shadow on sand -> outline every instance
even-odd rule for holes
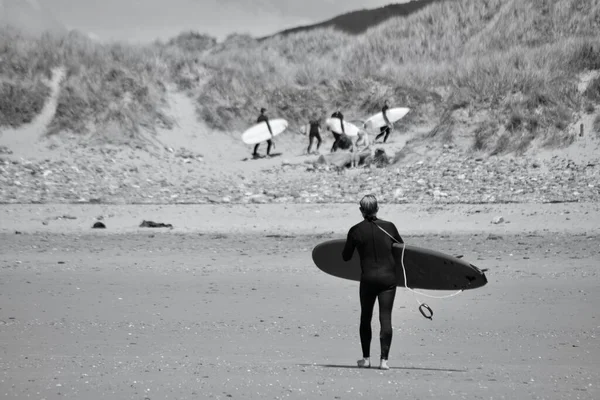
[[[404,370],[427,371],[454,372],[468,372],[464,369],[453,369],[435,368],[413,367],[390,367],[390,370]],[[342,369],[358,369],[358,366],[354,365],[347,365],[325,364],[298,364],[298,366],[311,367],[337,368]],[[380,370],[376,367],[378,366],[373,366],[370,369]]]

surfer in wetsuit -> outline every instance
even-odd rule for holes
[[[265,115],[266,110],[265,108],[261,108],[259,117],[257,119],[257,123],[264,122],[262,121],[266,122],[268,128],[272,138],[267,140],[267,149],[266,156],[270,158],[270,151],[273,143],[272,139],[273,135],[270,124],[269,125],[269,120],[266,114]],[[253,157],[259,157],[258,153],[257,152],[260,145],[260,143],[257,143],[254,148]]]
[[[348,261],[352,258],[355,248],[358,252],[362,271],[359,291],[361,308],[360,327],[360,336],[363,358],[357,361],[359,367],[370,368],[370,345],[372,336],[371,323],[375,301],[379,301],[379,315],[381,328],[380,335],[381,354],[380,369],[389,369],[387,362],[393,334],[391,318],[397,283],[395,262],[392,250],[393,238],[400,243],[404,243],[394,224],[377,218],[378,207],[377,200],[374,195],[365,195],[360,202],[360,210],[363,216],[364,220],[350,228],[342,255],[344,261]]]
[[[387,116],[387,111],[389,108],[389,103],[387,99],[386,99],[382,108],[382,114],[385,121],[387,125],[380,127],[380,132],[381,133],[376,136],[375,141],[377,141],[380,137],[384,136],[383,143],[386,143],[389,135],[393,127],[393,123],[390,122]]]
[[[309,145],[307,150],[307,154],[311,154],[311,148],[313,143],[313,139],[317,139],[316,152],[317,154],[322,141],[320,134],[320,122],[316,114],[315,114],[309,122]]]
[[[342,129],[342,133],[341,134],[336,132],[332,131],[332,133],[334,137],[334,141],[333,145],[331,149],[331,152],[335,152],[337,150],[339,142],[341,135],[345,134],[345,130],[343,122],[343,115],[340,111],[339,109],[331,115],[331,118],[336,118],[340,119],[340,124]]]

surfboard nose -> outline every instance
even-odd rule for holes
[[[485,272],[487,270],[482,270],[478,268],[472,264],[470,264],[470,266],[480,273],[471,275],[466,278],[469,280],[469,288],[472,289],[481,287],[485,286],[488,282]]]

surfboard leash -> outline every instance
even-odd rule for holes
[[[465,289],[461,289],[455,293],[449,295],[441,296],[435,296],[429,295],[425,293],[418,292],[411,288],[407,287],[407,280],[406,269],[404,263],[404,256],[406,247],[406,243],[401,243],[395,238],[377,224],[373,222],[374,224],[394,241],[397,243],[402,245],[401,265],[403,270],[404,281],[404,285],[406,289],[412,292],[413,294],[418,294],[427,297],[437,299],[443,299],[452,297],[462,293]],[[419,310],[422,315],[427,319],[432,320],[433,312],[430,306],[425,303],[420,302],[415,295],[415,299],[419,305]],[[424,311],[425,309],[428,314]]]

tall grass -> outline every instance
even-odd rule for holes
[[[0,32],[0,126],[8,126],[17,127],[25,123],[30,123],[42,109],[44,104],[50,93],[49,87],[44,83],[44,79],[50,77],[53,54],[47,51],[46,45],[47,37],[41,38],[39,42],[31,42],[14,30],[9,28],[2,28]]]
[[[169,68],[164,59],[151,47],[137,47],[118,44],[99,45],[83,37],[77,36],[55,43],[55,52],[60,56],[60,63],[67,68],[67,77],[58,100],[57,112],[50,126],[50,134],[66,130],[83,133],[109,134],[119,136],[119,129],[122,129],[121,135],[131,139],[139,136],[141,127],[152,131],[158,124],[170,125],[171,121],[168,115],[165,80],[169,75]]]
[[[15,104],[36,104],[26,111],[39,110],[49,92],[36,83],[43,77],[49,77],[51,68],[65,66],[67,73],[58,100],[56,113],[49,126],[49,134],[65,131],[103,135],[109,134],[116,139],[120,137],[128,139],[139,137],[141,128],[153,129],[159,124],[171,124],[166,107],[166,83],[169,76],[169,66],[153,47],[137,47],[120,44],[101,45],[76,32],[64,37],[46,35],[37,40],[19,35],[13,31],[3,31],[1,37],[0,56],[2,60],[0,66],[3,79],[10,79],[31,90],[13,91]]]
[[[595,0],[449,0],[433,4],[405,18],[392,19],[356,37],[331,29],[321,29],[258,41],[246,35],[231,35],[221,44],[204,35],[185,33],[164,44],[159,43],[147,46],[101,45],[79,37],[70,37],[62,41],[46,38],[39,42],[15,41],[3,42],[2,51],[17,54],[15,66],[6,75],[17,75],[33,81],[55,64],[67,65],[69,72],[51,131],[89,132],[92,126],[99,133],[105,125],[134,137],[140,134],[140,126],[151,128],[158,123],[169,123],[165,100],[167,84],[172,83],[197,100],[198,114],[212,129],[239,130],[253,122],[260,107],[268,107],[271,116],[286,117],[293,127],[305,123],[308,116],[315,113],[325,116],[339,106],[348,117],[360,119],[377,110],[385,98],[398,105],[411,107],[413,111],[407,118],[409,123],[438,121],[440,125],[430,136],[451,140],[454,130],[463,129],[451,114],[462,107],[488,117],[472,130],[473,148],[495,153],[524,150],[534,139],[550,144],[568,143],[567,127],[579,110],[598,100],[598,83],[594,82],[583,96],[577,91],[578,75],[585,70],[600,69],[600,3]]]

